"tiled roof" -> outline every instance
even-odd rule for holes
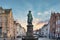
[[[0,9],[3,9],[1,6]]]
[[[5,9],[5,13],[9,13],[12,9]]]
[[[48,24],[45,24],[45,26],[44,24],[42,28],[47,27]]]
[[[1,7],[0,6],[0,10],[5,11],[3,12],[8,13],[13,9],[4,9]]]

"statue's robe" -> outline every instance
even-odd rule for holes
[[[26,16],[28,16],[28,23],[32,24],[32,19],[33,21],[32,14],[30,13]]]

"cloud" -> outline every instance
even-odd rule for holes
[[[50,9],[51,10],[47,10],[43,12],[37,12],[37,15],[40,16],[45,16],[50,15],[52,10]]]
[[[42,12],[38,12],[37,14],[38,16],[43,15],[50,15],[52,10],[54,9],[50,9]]]
[[[34,18],[33,21],[34,28],[33,26],[34,29],[32,30],[36,30],[39,29],[45,24],[49,21],[48,20],[44,21],[41,21],[41,19],[33,17]]]
[[[18,24],[19,22],[23,28],[24,27],[27,32],[27,26],[26,28],[27,23],[25,19],[25,21],[21,19],[18,19],[16,20]]]
[[[45,23],[41,23],[37,25],[34,27],[34,30],[40,29]]]
[[[49,11],[46,11],[43,13],[47,15],[51,13],[50,9]]]
[[[35,25],[38,25],[42,23],[48,23],[48,20],[44,21],[40,21]]]
[[[36,23],[40,21],[40,19],[39,18],[35,18],[33,15],[33,24],[36,25]]]
[[[39,16],[43,14],[40,12],[37,13],[38,17]]]
[[[56,13],[59,12],[60,14],[60,9],[58,8],[56,9],[52,7],[51,9],[50,7],[51,12],[55,13],[54,12]]]
[[[36,26],[34,30],[40,29],[43,25],[48,23],[48,20],[44,21],[38,21],[35,26]]]

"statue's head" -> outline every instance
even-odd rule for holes
[[[31,11],[28,12],[31,13]]]

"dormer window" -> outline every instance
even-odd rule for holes
[[[60,25],[60,20],[58,20],[57,19],[56,24]]]
[[[0,13],[4,13],[5,11],[4,10],[0,10]]]
[[[2,13],[2,10],[0,10],[0,13]]]
[[[0,9],[0,13],[4,13],[4,10],[1,6]]]
[[[3,9],[2,13],[6,12],[4,11]]]

